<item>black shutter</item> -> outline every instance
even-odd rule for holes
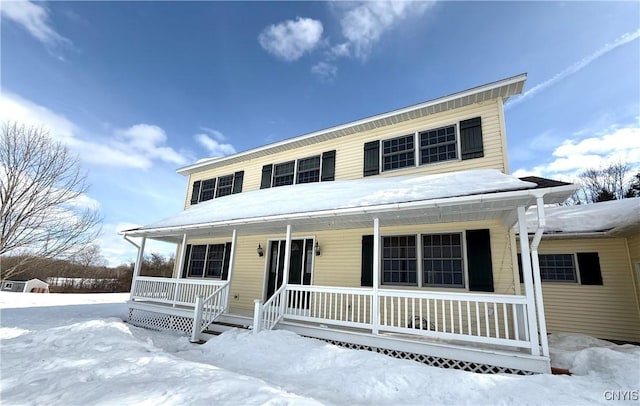
[[[194,205],[198,203],[199,199],[201,181],[197,181],[193,182],[192,192],[191,201],[190,200],[191,205]]]
[[[374,235],[366,235],[362,237],[362,246],[361,269],[361,286],[373,286],[373,262],[374,260],[373,255]]]
[[[364,144],[364,163],[363,176],[370,176],[379,174],[379,155],[380,141],[372,141]]]
[[[190,260],[191,246],[189,243],[186,247],[185,255],[182,266],[182,278],[186,278],[187,276],[189,261]]]
[[[481,117],[477,117],[472,119],[466,120],[460,122],[461,152],[461,159],[463,160],[482,157],[484,156],[483,151],[483,141],[481,123]]]
[[[522,255],[523,254],[519,253],[517,255],[518,268],[519,274],[519,279],[520,283],[524,283],[523,271],[522,260]]]
[[[466,235],[468,272],[469,276],[469,291],[475,291],[494,292],[490,239],[490,231],[487,229],[481,229],[479,230],[467,230]]]
[[[268,164],[270,165],[264,165],[262,169],[262,173],[261,184],[260,188],[262,189],[271,187],[271,181],[273,164]]]
[[[221,278],[223,280],[227,280],[229,271],[229,267],[231,254],[231,247],[232,243],[228,241],[225,245],[224,258],[223,262],[223,266]]]
[[[333,181],[335,178],[335,162],[336,150],[328,151],[322,154],[322,166],[321,181]]]
[[[242,191],[244,171],[237,171],[239,172],[235,172],[234,177],[232,193],[234,194],[243,192]]]
[[[599,259],[599,254],[596,252],[590,252],[588,253],[577,253],[578,266],[579,268],[581,283],[583,285],[603,285],[601,270]]]

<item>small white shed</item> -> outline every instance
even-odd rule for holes
[[[43,293],[49,293],[49,284],[39,279],[35,278],[27,281],[11,280],[6,280],[2,281],[1,291],[16,292]]]

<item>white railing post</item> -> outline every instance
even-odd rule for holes
[[[372,334],[378,334],[379,328],[379,300],[378,289],[380,277],[380,235],[379,218],[374,218],[374,230],[373,253],[373,291],[371,315],[372,319]]]
[[[180,259],[178,263],[178,273],[176,278],[176,282],[174,286],[173,307],[175,307],[178,298],[179,280],[182,276],[180,270],[184,268],[186,265],[187,258],[186,257],[187,234],[183,234],[183,236],[180,254]]]
[[[526,215],[524,205],[517,208],[521,253],[521,258],[525,289],[526,305],[526,311],[528,323],[529,334],[529,338],[531,345],[531,354],[535,356],[540,355],[540,351],[536,313],[531,262],[531,257],[529,247],[529,241],[527,228]]]
[[[203,301],[203,296],[197,296],[196,299],[194,311],[193,324],[192,333],[190,341],[193,342],[198,342],[200,338],[200,327],[202,319]]]
[[[255,299],[254,302],[254,314],[253,329],[253,333],[257,333],[259,332],[261,328],[260,323],[261,325],[262,309],[262,303],[260,299]]]
[[[144,250],[146,242],[146,237],[142,237],[141,243],[139,248],[137,257],[136,262],[134,268],[132,284],[130,295],[130,299],[134,299],[136,293],[137,283],[137,279],[140,275],[143,260]]]

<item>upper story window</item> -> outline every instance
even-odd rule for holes
[[[286,185],[316,182],[323,181],[332,181],[335,177],[335,150],[325,152],[320,155],[304,158],[277,164],[272,164],[264,165],[262,170],[261,189]]]
[[[364,144],[364,159],[363,176],[377,175],[382,171],[411,167],[418,165],[424,165],[452,160],[463,160],[484,157],[481,118],[477,117],[443,127],[422,131],[400,137],[368,142]],[[414,146],[418,144],[418,149]]]
[[[415,164],[414,134],[399,137],[383,141],[382,155],[383,171],[407,167],[416,165]]]
[[[440,128],[419,133],[420,145],[420,165],[455,159],[457,158],[457,151],[456,128],[455,124],[449,126]]]
[[[305,183],[318,182],[320,179],[320,173],[321,159],[319,155],[314,157],[308,158],[298,160],[298,166],[297,179],[296,183]]]
[[[239,171],[231,175],[227,175],[216,178],[212,178],[204,180],[194,181],[192,186],[192,190],[190,204],[194,205],[198,203],[231,194],[240,193],[242,190],[244,171]]]

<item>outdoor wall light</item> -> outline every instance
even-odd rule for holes
[[[315,254],[316,256],[320,256],[321,253],[319,245],[317,241],[316,240],[314,248]]]
[[[259,257],[263,257],[264,253],[263,249],[259,243],[257,250],[257,253]]]

